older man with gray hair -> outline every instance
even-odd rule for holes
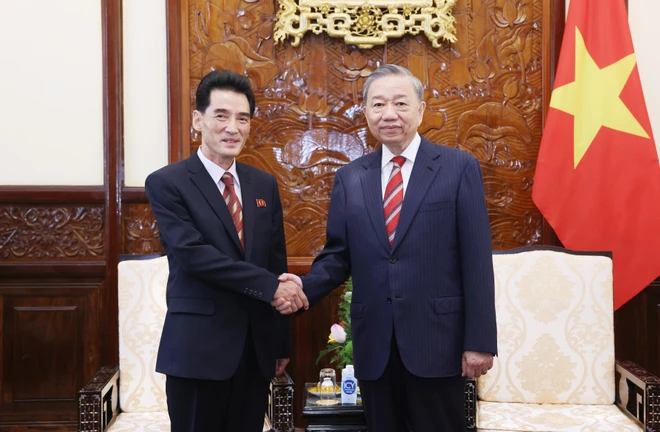
[[[383,65],[373,72],[364,84],[364,112],[371,134],[383,145],[376,151],[352,162],[336,172],[327,224],[327,242],[305,277],[283,274],[280,280],[293,280],[302,287],[312,305],[352,276],[353,286],[351,309],[355,370],[359,383],[369,430],[376,432],[444,432],[465,430],[464,393],[465,377],[479,377],[490,369],[497,350],[491,236],[480,165],[475,158],[459,150],[430,142],[418,134],[425,108],[422,83],[407,69],[394,65]],[[290,304],[283,300],[275,305],[283,313],[290,312]]]

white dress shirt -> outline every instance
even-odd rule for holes
[[[411,142],[401,155],[405,158],[405,163],[401,168],[401,172],[403,180],[403,186],[404,198],[417,153],[421,143],[421,137],[417,132]],[[385,145],[381,145],[382,147],[381,176],[382,197],[384,200],[385,192],[394,164],[391,159],[395,156]]]
[[[243,204],[239,177],[238,177],[236,169],[236,163],[235,158],[228,170],[224,169],[210,160],[202,153],[201,148],[199,148],[197,153],[202,163],[222,194],[224,193],[225,185],[221,180],[222,176],[228,171],[234,177],[234,188],[238,199],[242,206]]]

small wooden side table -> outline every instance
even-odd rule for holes
[[[336,405],[324,406],[318,404],[320,397],[308,390],[317,385],[317,383],[305,383],[305,403],[303,407],[303,417],[308,421],[307,432],[333,432],[337,431],[346,432],[367,432],[367,428],[360,396],[358,396],[357,404],[345,405],[341,404],[341,398],[340,394],[336,394],[338,403]]]

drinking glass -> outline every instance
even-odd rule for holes
[[[325,378],[329,378],[332,383],[332,397],[334,398],[336,395],[337,382],[336,381],[336,373],[334,369],[330,368],[324,368],[320,370],[319,379],[319,390],[322,391],[322,383],[324,382]]]
[[[320,390],[320,401],[322,405],[327,405],[331,404],[336,401],[336,393],[330,377],[325,377],[321,385]]]

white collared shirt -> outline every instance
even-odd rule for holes
[[[234,179],[234,184],[235,192],[242,206],[243,205],[240,182],[236,169],[236,163],[235,159],[228,170],[224,169],[210,160],[202,153],[201,148],[198,148],[197,154],[209,174],[218,187],[221,194],[224,193],[225,185],[221,180],[221,177],[227,172],[231,173]]]
[[[404,164],[401,168],[401,172],[403,180],[403,185],[404,197],[410,178],[417,153],[421,143],[421,137],[417,132],[411,142],[401,155],[406,159]],[[382,149],[381,172],[382,197],[384,198],[387,185],[394,164],[391,159],[396,156],[384,145],[381,145]]]

